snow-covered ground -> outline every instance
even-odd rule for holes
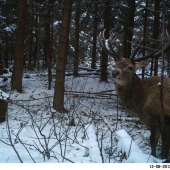
[[[34,162],[39,163],[110,163],[133,162],[154,162],[160,162],[162,161],[154,158],[150,155],[150,150],[149,137],[150,133],[146,126],[141,124],[138,119],[127,113],[125,111],[118,103],[114,85],[111,79],[109,83],[101,82],[99,76],[93,75],[89,75],[75,78],[72,76],[66,76],[65,87],[65,108],[70,112],[66,113],[60,113],[55,111],[52,107],[53,103],[54,88],[55,82],[53,78],[52,89],[48,91],[48,78],[47,74],[32,73],[29,78],[23,78],[23,93],[19,93],[15,91],[10,92],[10,79],[6,82],[7,86],[3,90],[9,95],[8,114],[7,120],[0,124],[0,163],[20,163],[18,162],[30,163]],[[127,160],[119,155],[124,152],[126,152],[126,157],[130,153]],[[129,146],[129,142],[133,140],[136,143]],[[75,126],[70,126],[71,121],[75,121]],[[2,84],[2,78],[0,78],[0,84]],[[133,149],[133,145],[135,146],[135,152]],[[129,152],[129,147],[133,151]]]

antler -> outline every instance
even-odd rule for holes
[[[162,52],[161,50],[160,52],[161,45],[159,45],[159,47],[157,49],[150,53],[146,54],[146,55],[139,58],[132,58],[133,63],[134,62],[138,62],[145,59],[151,58],[155,58],[160,56]],[[168,32],[166,29],[167,38],[168,40],[164,49],[164,51],[165,53],[169,51],[170,51],[170,37]]]
[[[131,57],[131,60],[134,60],[134,58],[136,55],[141,46],[143,42],[143,38],[142,36],[140,44],[138,46],[135,50]]]
[[[107,41],[106,40],[104,34],[106,29],[104,29],[103,32],[100,32],[99,37],[99,42],[102,47],[106,52],[107,54],[114,58],[115,62],[116,61],[120,60],[121,57],[113,50],[112,45],[115,40],[116,40],[117,36],[112,40],[113,32],[111,35],[108,39]],[[111,50],[111,51],[107,49],[106,44],[106,42],[107,42],[109,47]]]

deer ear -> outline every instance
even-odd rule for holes
[[[142,69],[146,67],[151,61],[152,60],[141,60],[143,61],[138,61],[140,62],[136,63],[134,67],[136,71],[137,70]]]

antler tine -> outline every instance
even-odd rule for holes
[[[134,60],[134,58],[141,46],[143,42],[143,38],[142,36],[141,41],[139,45],[134,52],[131,57],[131,60]]]
[[[166,28],[166,32],[168,39],[170,38],[169,34]]]
[[[103,46],[101,35],[101,31],[99,34],[99,40],[100,46]]]
[[[114,32],[112,32],[112,33],[108,39],[108,43],[109,47],[114,55],[118,58],[120,58],[120,56],[113,50],[112,45],[117,38],[119,36],[116,35],[113,39],[112,41],[112,37]],[[116,32],[116,34],[117,34],[117,33]]]
[[[106,40],[104,35],[106,30],[106,28],[102,31],[104,32],[100,32],[99,35],[99,42],[102,47],[106,52],[107,54],[114,58],[115,62],[116,61],[120,60],[120,56],[112,49],[111,43],[113,43],[114,41],[111,42],[111,38],[113,34],[113,32],[111,35],[108,40],[108,44],[110,48],[112,51],[112,52],[107,49],[106,44]],[[115,38],[114,39],[115,41]]]
[[[106,40],[104,35],[106,30],[106,28],[105,28],[102,33],[102,37],[104,40],[105,41]]]
[[[113,44],[114,41],[117,39],[118,36],[116,35],[113,40],[111,41],[114,32],[113,31],[109,38],[108,38],[108,41],[112,42],[110,44]],[[117,34],[117,33],[116,34]]]
[[[160,49],[161,45],[159,45],[158,48],[153,51],[154,52],[149,53],[146,55],[139,58],[134,58],[133,60],[134,62],[138,62],[145,59],[151,58],[155,58],[157,56],[154,56],[155,53],[157,54],[160,53],[161,55],[161,52],[160,52],[156,53],[156,52]],[[159,56],[159,55],[158,54],[158,56]]]
[[[142,57],[133,59],[134,62],[138,62],[142,60],[150,58],[154,58],[159,57],[162,53],[162,51],[160,51],[161,45],[159,45],[159,47],[157,49],[150,53]],[[168,32],[166,29],[167,39],[168,40],[165,46],[164,51],[165,53],[169,51],[170,51],[170,37]],[[158,51],[160,52],[157,52]]]
[[[119,36],[115,36],[115,37],[111,43],[112,45],[113,43],[117,38]]]
[[[109,40],[111,40],[112,36],[113,36],[113,32],[112,32],[108,39]]]
[[[105,43],[105,37],[104,37],[102,32],[100,32],[99,35],[99,42],[101,46],[105,51],[109,52],[110,51],[106,48]],[[104,40],[104,44],[103,42]]]

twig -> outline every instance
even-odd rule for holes
[[[6,116],[6,130],[7,130],[8,137],[9,141],[16,154],[17,154],[18,159],[20,160],[21,163],[23,163],[22,159],[21,158],[12,141],[12,138],[11,137],[10,127],[9,127],[9,119],[8,119],[8,108],[7,108],[7,114],[6,114],[7,116]],[[9,102],[9,99],[8,99],[8,102]],[[10,96],[10,95],[9,95]],[[9,98],[10,98],[10,97]]]
[[[103,134],[102,132],[101,139],[101,144],[100,151],[102,159],[103,164],[104,162],[103,153],[102,152],[103,140]]]
[[[27,151],[33,162],[36,163],[29,151],[28,149],[24,144],[19,137],[18,135],[18,139],[20,142],[24,147]]]
[[[130,156],[130,152],[132,144],[132,140],[131,138],[131,142],[128,154],[128,158]]]

